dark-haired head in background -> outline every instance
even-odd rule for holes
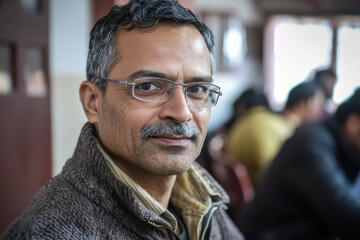
[[[354,93],[352,97],[351,97],[339,106],[335,114],[335,118],[339,123],[343,127],[344,135],[348,143],[356,152],[360,153],[360,96],[360,86]]]
[[[335,72],[331,69],[322,69],[324,70],[319,70],[315,73],[313,81],[318,84],[320,85],[320,86],[323,90],[327,99],[331,99],[333,96],[334,88],[337,80],[337,76]]]
[[[325,95],[325,101],[323,107],[322,113],[319,119],[324,119],[332,115],[336,109],[337,105],[333,102],[333,98],[334,90],[337,80],[337,76],[334,70],[327,68],[329,69],[325,69],[317,70],[315,73],[313,78],[313,82],[319,85],[322,89]]]
[[[317,84],[312,82],[304,82],[297,85],[291,89],[288,95],[286,103],[283,112],[284,117],[291,121],[297,127],[304,123],[318,120],[322,112],[322,108],[324,104],[325,100],[324,96],[324,92],[321,87]]]
[[[245,90],[235,101],[233,105],[234,114],[236,119],[239,119],[244,116],[247,111],[255,107],[259,107],[261,106],[265,108],[270,109],[269,103],[267,98],[264,92],[259,91],[253,88],[248,88],[250,89]]]

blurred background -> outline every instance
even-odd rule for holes
[[[81,129],[86,120],[78,96],[78,89],[85,76],[85,72],[89,33],[95,21],[107,13],[113,4],[123,4],[128,1],[104,0],[0,0],[0,233],[23,211],[32,197],[50,177],[59,173],[66,160],[72,155]],[[312,77],[315,68],[331,68],[336,71],[338,79],[334,92],[334,100],[337,104],[350,95],[356,86],[360,85],[360,1],[355,0],[178,0],[182,5],[195,11],[212,30],[216,39],[216,70],[214,76],[216,83],[221,86],[223,94],[218,104],[213,110],[209,131],[216,129],[227,121],[232,115],[232,103],[248,86],[264,90],[273,109],[281,109],[291,88],[300,82]]]

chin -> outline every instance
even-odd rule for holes
[[[172,175],[180,175],[186,172],[190,169],[191,165],[191,164],[187,167],[182,169],[178,169],[175,171],[174,171]]]
[[[192,161],[190,161],[182,159],[175,159],[169,158],[167,162],[166,166],[161,167],[158,169],[158,173],[164,175],[177,175],[182,174],[188,171],[190,168],[192,164]]]

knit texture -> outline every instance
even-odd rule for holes
[[[73,157],[67,161],[61,173],[49,181],[35,196],[23,214],[15,220],[1,236],[0,239],[133,239],[173,239],[170,224],[165,221],[153,212],[143,207],[136,199],[129,187],[117,180],[109,168],[103,155],[97,146],[94,126],[88,122],[83,128],[76,148]],[[223,207],[220,207],[213,216],[209,235],[209,239],[229,240],[242,239],[242,236],[225,212]],[[214,191],[225,197],[217,199],[215,203],[225,204],[229,199],[220,185],[203,169],[195,163]]]

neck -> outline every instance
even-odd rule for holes
[[[145,190],[158,202],[165,208],[167,208],[169,203],[170,198],[173,187],[176,180],[176,175],[170,176],[153,176],[153,174],[150,178],[142,177],[140,178],[142,179],[131,179],[136,182]]]
[[[296,127],[297,127],[301,125],[303,121],[300,115],[298,114],[294,111],[285,110],[283,113],[284,118],[291,123]]]
[[[142,171],[141,174],[138,166],[128,165],[125,166],[118,161],[114,161],[117,166],[129,176],[132,180],[138,184],[153,198],[158,202],[165,208],[167,208],[170,198],[172,190],[176,180],[176,175],[162,175],[150,173],[146,171]]]

